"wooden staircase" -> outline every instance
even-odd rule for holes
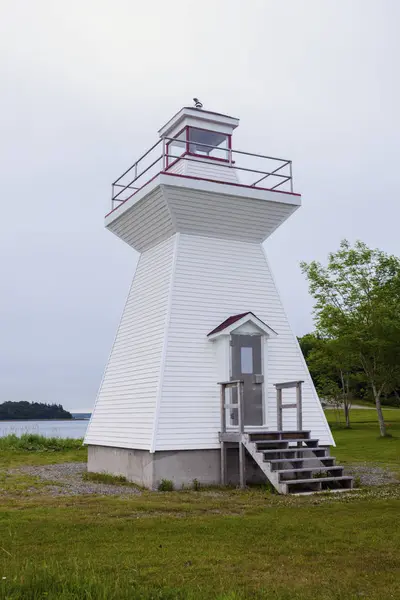
[[[353,488],[353,478],[344,474],[344,467],[335,464],[335,457],[329,456],[329,448],[319,446],[319,440],[310,437],[310,432],[302,429],[302,396],[301,389],[302,381],[298,381],[275,384],[277,391],[277,431],[264,430],[248,432],[244,432],[243,405],[243,381],[221,382],[221,430],[220,434],[221,454],[221,485],[227,484],[226,448],[227,444],[238,444],[239,452],[239,474],[241,488],[246,486],[245,461],[245,450],[253,458],[268,480],[280,494],[291,494],[312,493],[324,491],[345,491]],[[297,408],[297,431],[283,431],[283,412],[284,408]],[[296,404],[282,404],[282,390],[296,387]],[[238,416],[237,430],[227,429],[227,411],[237,410]],[[237,402],[226,404],[226,389],[237,388]]]
[[[352,489],[353,485],[353,477],[343,475],[344,467],[336,465],[334,457],[329,456],[329,450],[319,446],[319,440],[310,438],[310,431],[286,431],[243,433],[241,442],[246,450],[252,457],[277,491],[282,494],[297,493],[312,493],[326,490],[337,491]]]

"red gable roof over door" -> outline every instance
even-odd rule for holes
[[[233,324],[249,314],[251,314],[255,316],[251,311],[247,311],[249,312],[246,312],[235,315],[229,317],[214,329],[206,335],[209,336],[219,332]]]

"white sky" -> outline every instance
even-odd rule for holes
[[[183,0],[137,2],[133,0],[0,0],[0,164],[2,203],[2,222],[0,242],[0,400],[56,401],[75,409],[92,407],[136,262],[136,253],[103,229],[103,217],[109,204],[110,182],[155,141],[157,129],[173,114],[197,95],[208,109],[229,113],[242,119],[234,141],[237,148],[293,159],[296,190],[303,194],[303,207],[265,244],[291,322],[297,335],[312,330],[311,303],[298,261],[324,258],[343,238],[358,239],[400,255],[398,227],[400,104],[399,81],[400,43],[398,34],[400,3],[396,0]]]

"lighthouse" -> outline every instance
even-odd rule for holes
[[[105,227],[140,255],[85,438],[89,471],[114,473],[154,490],[164,478],[177,488],[197,482],[211,484],[268,479],[283,493],[301,489],[321,489],[324,478],[342,487],[351,485],[330,459],[328,449],[334,442],[296,338],[290,327],[270,269],[263,243],[301,206],[301,195],[294,190],[291,161],[236,148],[233,137],[239,124],[238,118],[204,109],[198,100],[195,106],[182,108],[160,128],[157,142],[113,183],[111,211],[105,217]],[[312,478],[312,471],[324,465],[326,477]],[[276,469],[265,458],[281,462],[285,469]],[[275,473],[292,470],[290,479]],[[295,460],[300,462],[303,473],[297,472]],[[288,468],[285,458],[292,458]]]

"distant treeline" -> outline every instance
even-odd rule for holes
[[[73,418],[70,412],[66,411],[60,404],[51,404],[22,401],[18,402],[6,401],[0,405],[0,420],[4,420],[47,419],[71,419]]]

